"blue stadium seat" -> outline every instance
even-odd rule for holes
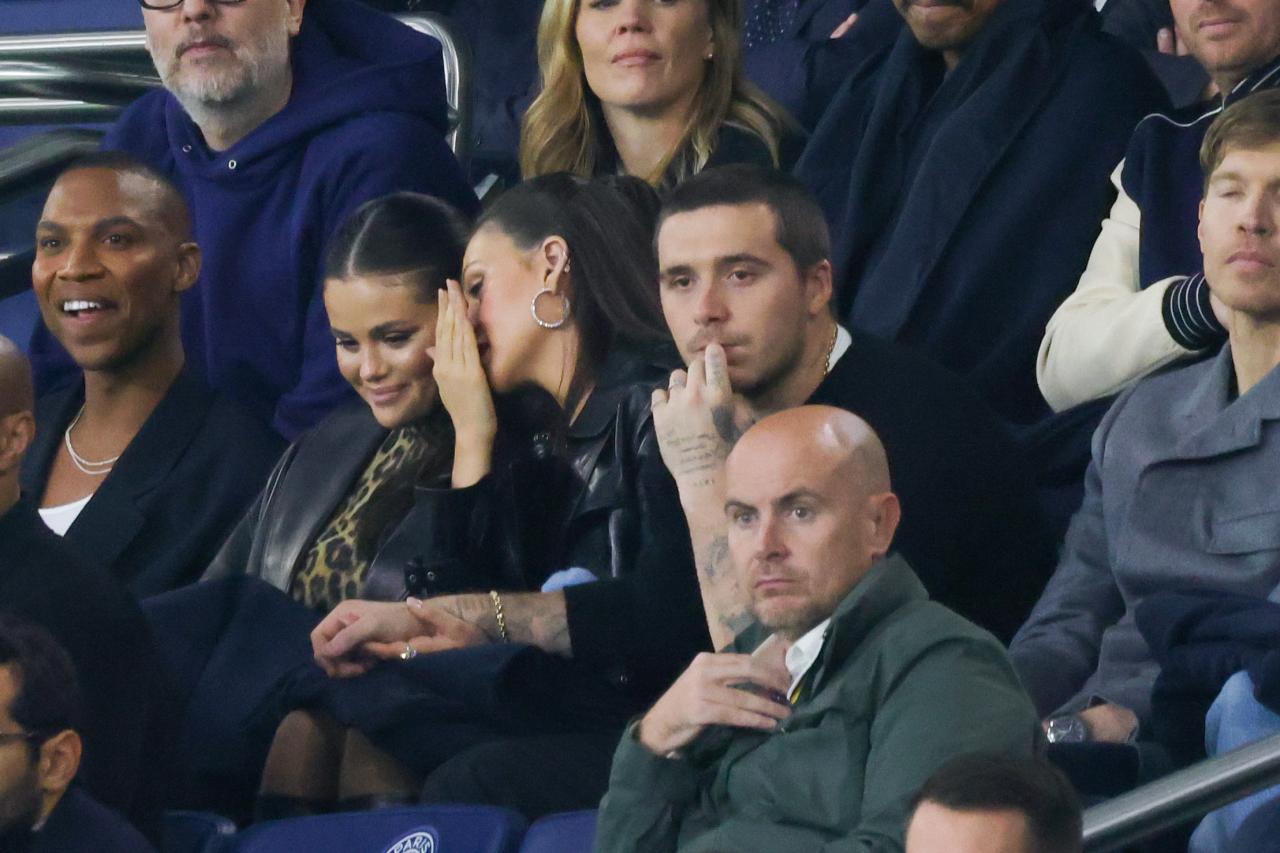
[[[520,849],[520,853],[593,853],[597,819],[597,810],[588,810],[550,815],[537,820],[530,828]]]
[[[237,830],[234,823],[228,819],[212,813],[185,811],[172,811],[164,814],[162,822],[162,853],[222,853],[230,848],[231,840]]]
[[[36,324],[40,322],[38,308],[32,291],[29,288],[26,292],[9,298],[0,298],[0,334],[12,340],[21,350],[26,351]]]
[[[271,822],[255,826],[239,834],[230,849],[234,853],[282,853],[296,851],[311,853],[515,853],[527,826],[524,818],[510,810],[485,806],[424,806],[327,815]]]

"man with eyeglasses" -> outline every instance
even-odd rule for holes
[[[46,630],[7,616],[0,616],[0,853],[46,853],[91,850],[101,853],[145,853],[154,849],[130,824],[73,784],[80,766],[83,744],[77,729],[81,712],[79,692],[71,659]]]
[[[439,45],[431,38],[352,0],[140,0],[149,51],[165,88],[143,96],[124,113],[105,139],[103,147],[125,151],[172,177],[190,203],[205,263],[197,286],[183,303],[183,336],[190,364],[213,388],[241,401],[288,439],[311,426],[351,392],[338,373],[320,293],[322,252],[331,233],[362,202],[402,189],[434,194],[470,214],[477,201],[446,142],[448,115]],[[41,390],[51,389],[72,372],[75,366],[48,334],[38,330],[31,348]]]

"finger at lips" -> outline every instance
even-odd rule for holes
[[[705,379],[707,387],[712,390],[728,393],[731,389],[728,378],[726,357],[723,348],[716,343],[708,346],[705,352]]]

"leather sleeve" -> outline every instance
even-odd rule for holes
[[[296,455],[298,446],[296,441],[286,449],[271,472],[262,491],[249,507],[200,578],[201,581],[215,580],[242,574],[261,576],[262,564],[259,539],[263,521],[269,516],[276,490],[288,471]]]
[[[564,590],[574,656],[613,671],[620,681],[637,680],[636,689],[660,691],[668,685],[700,650],[711,650],[689,536],[676,486],[661,459],[647,404],[629,432],[630,456],[625,472],[629,492],[627,505],[610,519],[610,542],[618,576]],[[617,429],[625,430],[627,424],[620,422]]]

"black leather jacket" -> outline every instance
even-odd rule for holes
[[[561,434],[547,427],[506,424],[493,471],[470,489],[419,488],[410,512],[384,541],[367,576],[366,597],[386,600],[478,590],[537,590],[550,574],[569,567],[588,568],[599,580],[565,590],[573,658],[593,664],[619,689],[639,697],[664,689],[697,652],[710,647],[687,528],[676,488],[661,459],[649,410],[651,389],[667,377],[667,364],[619,352],[610,358],[577,420]],[[288,449],[263,492],[206,573],[206,580],[246,571],[287,590],[299,562],[386,434],[360,402],[336,412]]]
[[[509,580],[503,588],[538,589],[550,574],[569,567],[587,568],[598,580],[564,589],[573,657],[634,702],[650,700],[669,685],[698,651],[710,648],[687,526],[675,484],[661,459],[650,412],[651,389],[668,378],[669,365],[662,360],[616,351],[600,371],[596,387],[573,424],[563,431],[528,426],[507,431],[508,446],[496,453],[494,471],[473,488],[470,538],[453,537],[454,553],[433,552],[443,564],[465,563],[483,576]],[[468,523],[459,517],[454,527]]]
[[[364,401],[354,401],[342,406],[285,450],[265,486],[203,575],[204,581],[243,573],[256,576],[287,592],[302,560],[388,433],[373,417]],[[466,490],[419,488],[407,516],[383,539],[366,578],[365,597],[374,600],[396,600],[408,595],[431,596],[485,587],[498,580],[473,576],[458,560],[440,560],[436,555],[461,553],[453,538],[466,540],[467,528],[443,522],[470,515],[474,496]]]

